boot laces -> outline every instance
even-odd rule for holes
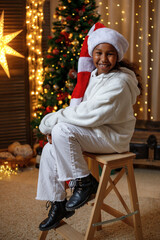
[[[49,201],[47,201],[46,204],[46,209],[47,211],[49,207],[52,206],[53,202]]]
[[[48,215],[48,216],[52,215],[50,216],[54,216],[55,212],[55,209],[54,209],[56,205],[56,203],[55,202],[47,201],[46,204],[46,209],[47,211],[50,206],[50,209]]]

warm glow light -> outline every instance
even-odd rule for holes
[[[139,70],[142,71],[142,76],[143,74],[143,66],[142,68],[144,58],[143,55],[143,40],[146,38],[148,41],[148,50],[150,54],[149,61],[150,59],[150,65],[148,65],[147,70],[148,71],[147,78],[147,82],[152,82],[152,78],[151,74],[154,69],[154,65],[153,64],[155,60],[153,55],[152,42],[153,41],[152,37],[152,33],[156,26],[154,23],[154,18],[153,14],[157,13],[156,12],[156,9],[152,6],[150,6],[149,19],[149,31],[147,35],[144,35],[143,22],[142,20],[141,22],[141,10],[143,5],[138,3],[137,8],[140,8],[135,12],[134,25],[135,23],[138,27],[138,31],[134,47],[135,48],[138,55],[138,57],[136,60],[139,64]],[[119,24],[120,29],[124,27],[125,28],[126,17],[126,13],[122,7],[121,3],[122,2],[117,0],[114,6],[115,7],[111,6],[111,10],[110,7],[106,6],[105,8],[106,12],[105,11],[105,16],[107,20],[105,20],[108,25],[112,25],[114,24],[116,28]],[[143,116],[143,112],[147,111],[146,110],[150,113],[153,111],[147,106],[151,103],[148,100],[149,91],[150,84],[146,83],[145,84],[145,89],[143,101],[137,101],[138,110],[134,113],[134,117],[138,117],[140,111],[140,115]],[[119,20],[115,18],[111,18],[111,12],[113,11],[112,7],[116,9],[117,7],[117,9]],[[154,118],[151,114],[149,119],[153,120]],[[106,5],[110,5],[108,2],[110,1],[106,1]],[[152,3],[155,1],[151,0],[148,2]],[[144,1],[140,1],[138,2],[142,2]],[[101,0],[99,1],[102,2]],[[146,107],[141,107],[144,106]]]
[[[28,56],[29,74],[29,79],[31,82],[31,98],[32,109],[33,111],[36,106],[38,101],[38,98],[41,98],[39,93],[42,91],[43,75],[43,68],[42,47],[42,35],[43,29],[42,31],[43,11],[43,6],[44,0],[27,0],[28,3],[26,7],[26,16],[27,32],[26,41],[27,39],[28,52],[29,58]],[[34,116],[34,114],[31,115]]]
[[[14,33],[9,34],[5,36],[3,36],[4,24],[4,11],[3,11],[0,18],[0,63],[8,77],[10,78],[10,75],[8,66],[6,58],[6,54],[7,54],[23,58],[25,57],[19,53],[12,48],[6,45],[21,32],[23,31],[21,30]]]

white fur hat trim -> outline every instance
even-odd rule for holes
[[[121,34],[115,30],[107,28],[99,28],[90,34],[88,40],[88,51],[90,56],[92,57],[92,55],[94,48],[98,45],[102,43],[108,43],[114,46],[117,51],[118,55],[118,61],[120,61],[122,60],[124,55],[128,48],[129,44],[127,40]]]

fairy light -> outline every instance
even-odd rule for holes
[[[32,116],[34,116],[33,111],[36,106],[38,102],[38,96],[41,91],[42,91],[43,75],[43,66],[42,49],[41,45],[42,41],[42,35],[43,29],[42,31],[43,12],[43,8],[44,0],[27,0],[26,13],[26,19],[27,31],[26,40],[28,48],[28,55],[29,75],[31,94],[31,96]]]
[[[3,176],[8,177],[10,177],[12,175],[17,175],[19,168],[18,169],[18,164],[16,164],[14,168],[8,164],[10,163],[6,161],[7,162],[2,163],[4,164],[0,166],[0,174],[3,174]]]

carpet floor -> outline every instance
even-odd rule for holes
[[[41,221],[47,216],[47,212],[45,208],[45,202],[35,200],[38,174],[38,169],[31,167],[26,168],[16,176],[5,177],[4,175],[0,174],[0,240],[38,240],[40,233],[38,226]],[[159,185],[160,181],[160,171],[153,169],[144,169],[136,168],[135,173],[141,216],[144,240],[160,240],[160,189]],[[132,228],[119,221],[120,222],[111,223],[103,226],[103,230],[95,233],[95,240],[130,240],[135,239],[134,233]],[[68,219],[67,220],[75,229],[84,234],[86,229],[91,209],[92,206],[86,205],[75,212],[75,215]],[[123,177],[118,186],[123,197],[129,204],[128,189],[125,177]],[[107,199],[107,204],[111,205],[119,210],[123,210],[120,203],[116,198],[114,192],[112,192]],[[52,230],[47,234],[47,240],[64,240]],[[108,214],[104,213],[103,216],[103,220],[107,220],[111,218]],[[76,237],[72,240],[76,240]]]

